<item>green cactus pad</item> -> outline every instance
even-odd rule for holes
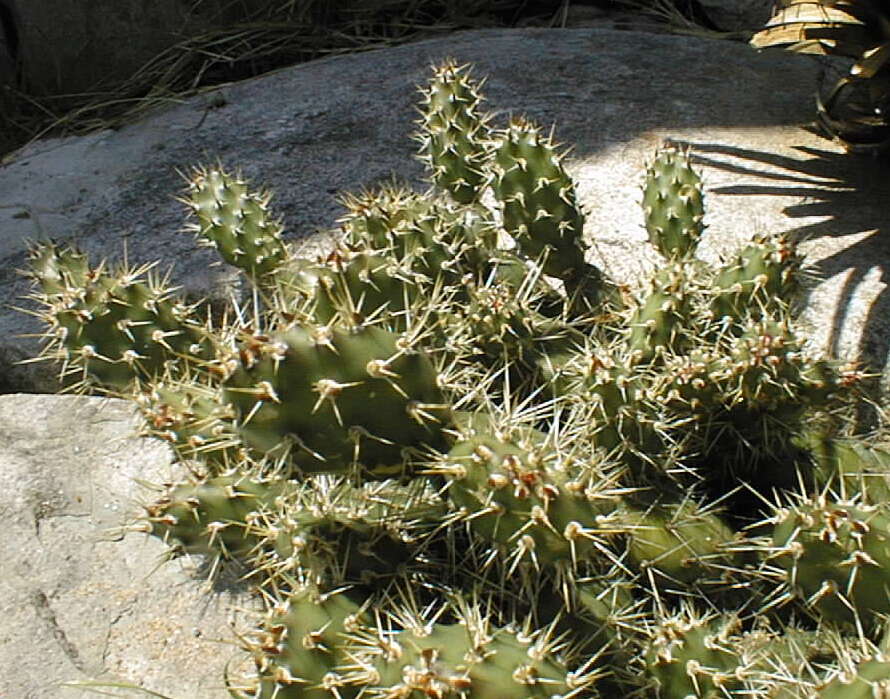
[[[362,607],[340,590],[324,593],[312,585],[304,585],[295,590],[283,601],[272,608],[256,632],[244,640],[244,647],[253,657],[256,669],[255,674],[230,684],[229,691],[235,696],[244,699],[351,699],[358,696],[359,688],[348,685],[341,668],[347,661],[345,637],[359,628],[363,613]]]
[[[721,570],[729,567],[732,561],[726,550],[735,537],[734,531],[715,513],[704,511],[693,502],[687,501],[680,503],[655,505],[645,510],[631,510],[621,518],[620,523],[627,527],[629,533],[628,558],[634,566],[644,571],[652,570],[668,579],[685,583],[701,582],[708,575],[713,579],[720,577]]]
[[[246,181],[219,168],[195,170],[189,182],[187,194],[182,200],[198,220],[186,228],[195,233],[203,244],[216,249],[226,262],[241,269],[252,279],[259,281],[276,270],[290,255],[281,237],[282,227],[280,223],[270,218],[267,210],[271,194],[250,192]]]
[[[698,619],[686,612],[663,620],[653,630],[650,643],[645,652],[646,674],[653,682],[653,695],[663,699],[687,699],[691,697],[702,699],[716,699],[744,689],[745,665],[730,637],[737,627],[737,619],[704,618]]]
[[[417,699],[436,697],[443,699],[498,699],[502,697],[557,699],[590,691],[595,680],[594,673],[571,673],[558,654],[559,643],[550,628],[538,630],[506,628],[493,628],[478,608],[458,611],[458,623],[434,623],[402,611],[375,627],[361,629],[352,639],[350,655],[355,661],[349,678],[363,686],[361,696],[370,699],[400,698]]]
[[[384,477],[401,472],[408,456],[406,451],[444,445],[443,429],[449,425],[449,411],[438,385],[437,373],[428,356],[406,344],[403,337],[373,326],[345,330],[334,326],[297,326],[269,336],[256,334],[244,336],[237,356],[221,364],[228,373],[224,383],[224,399],[235,407],[239,415],[237,429],[247,445],[262,454],[287,454],[306,472],[339,472],[355,464]]]
[[[787,594],[800,597],[807,606],[827,618],[842,622],[856,622],[866,627],[872,626],[876,620],[874,614],[890,614],[890,532],[890,517],[886,502],[879,505],[860,505],[847,501],[834,501],[818,496],[800,502],[792,507],[779,510],[773,518],[772,553],[770,557],[784,572]]]
[[[161,538],[173,545],[175,551],[189,554],[220,555],[226,558],[246,558],[262,541],[251,529],[252,520],[271,507],[274,500],[281,495],[287,486],[280,480],[263,481],[236,475],[224,475],[205,480],[182,483],[172,488],[159,500],[146,508],[145,520],[152,534]]]
[[[491,434],[480,434],[456,443],[438,470],[450,479],[449,494],[474,533],[502,549],[514,564],[524,560],[536,567],[560,563],[563,568],[573,569],[580,562],[597,556],[609,559],[607,544],[616,531],[609,524],[609,517],[619,504],[620,498],[609,490],[609,476],[604,473],[586,477],[546,444],[546,436],[531,429],[512,442]]]
[[[135,382],[149,380],[181,361],[204,361],[212,356],[208,330],[196,320],[194,307],[174,298],[175,289],[165,285],[162,279],[151,273],[152,265],[136,268],[123,266],[107,272],[104,264],[90,269],[84,256],[75,250],[48,243],[34,246],[30,252],[32,267],[28,273],[39,288],[32,297],[44,306],[40,316],[48,326],[44,356],[62,362],[64,375],[80,373],[84,386],[121,392],[133,386]]]
[[[581,277],[585,272],[584,247],[582,238],[584,218],[577,200],[573,182],[566,172],[551,140],[541,134],[537,127],[524,119],[514,119],[509,126],[495,136],[495,151],[491,183],[502,212],[505,230],[514,238],[525,255],[536,260],[545,255],[544,272],[565,281]]]
[[[719,270],[712,284],[710,312],[719,326],[732,328],[733,321],[756,320],[786,308],[793,302],[800,284],[802,260],[793,242],[786,236],[756,235],[754,240]]]
[[[643,199],[646,228],[651,242],[663,256],[669,259],[679,259],[689,257],[694,253],[704,229],[704,209],[701,178],[691,165],[688,151],[683,151],[674,147],[668,146],[658,150],[647,171]]]
[[[482,99],[479,90],[481,84],[472,79],[466,66],[459,66],[451,59],[435,68],[433,77],[422,95],[420,129],[417,139],[421,144],[421,157],[431,170],[433,182],[450,193],[457,202],[468,204],[479,200],[485,183],[485,162],[489,156],[487,143],[489,139],[486,116],[478,110]]]

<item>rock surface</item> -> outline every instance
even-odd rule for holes
[[[753,32],[760,29],[767,22],[771,15],[774,2],[770,0],[699,0],[699,3],[710,20],[721,30],[733,32]]]
[[[74,682],[127,683],[177,699],[224,697],[223,672],[228,661],[241,659],[230,624],[237,607],[247,607],[251,601],[240,588],[212,593],[193,567],[180,560],[163,562],[164,543],[143,533],[118,531],[138,512],[137,502],[151,502],[151,492],[136,485],[136,479],[159,483],[172,474],[169,453],[161,443],[134,437],[136,422],[131,406],[123,401],[71,396],[17,395],[0,396],[0,517],[5,522],[0,547],[0,697],[36,699],[94,696],[85,689],[63,685]],[[138,696],[127,692],[103,689],[113,696]]]
[[[632,282],[652,259],[641,224],[639,185],[646,160],[665,137],[693,146],[708,189],[708,224],[702,253],[711,259],[740,247],[754,232],[791,231],[805,240],[803,249],[822,280],[807,300],[814,349],[867,358],[880,370],[886,362],[890,303],[883,278],[889,243],[879,232],[888,228],[890,189],[885,163],[848,155],[837,145],[803,128],[811,119],[819,66],[809,57],[782,53],[758,54],[742,43],[680,36],[587,28],[475,31],[384,50],[329,58],[209,91],[124,128],[83,137],[40,141],[0,168],[0,294],[11,302],[29,289],[13,270],[25,266],[26,239],[38,237],[72,238],[95,258],[127,255],[132,264],[162,259],[162,269],[175,261],[173,280],[200,294],[224,292],[231,272],[211,264],[211,251],[195,249],[190,236],[182,234],[183,207],[173,199],[183,185],[177,171],[217,161],[274,190],[273,206],[283,219],[291,239],[319,247],[341,211],[336,194],[371,187],[395,175],[420,188],[423,174],[411,141],[417,85],[427,80],[430,64],[449,56],[475,64],[497,124],[522,113],[545,125],[555,124],[556,139],[575,148],[568,164],[588,213],[585,231],[601,264],[619,280]],[[53,382],[29,366],[16,368],[13,361],[32,355],[39,343],[15,335],[40,329],[35,320],[6,308],[0,315],[0,383],[7,390],[53,390]]]

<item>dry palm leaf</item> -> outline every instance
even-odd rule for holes
[[[785,0],[784,4],[762,30],[751,39],[751,45],[759,49],[779,46],[798,53],[843,56],[853,58],[854,62],[847,75],[836,82],[827,95],[818,97],[819,117],[824,128],[852,150],[876,151],[890,147],[890,0]]]

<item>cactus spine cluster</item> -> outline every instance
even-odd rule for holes
[[[790,313],[803,265],[791,239],[761,235],[715,269],[695,256],[705,231],[702,181],[687,152],[670,144],[657,152],[643,179],[643,222],[662,263],[636,293],[624,293],[585,257],[584,211],[562,154],[537,125],[519,118],[497,129],[482,109],[480,86],[465,67],[447,60],[424,89],[417,139],[432,185],[424,194],[393,185],[345,197],[338,244],[318,260],[293,254],[270,210],[270,197],[220,167],[195,170],[183,199],[194,219],[190,229],[255,285],[255,302],[214,325],[144,269],[91,267],[79,251],[49,243],[33,247],[30,273],[47,327],[47,356],[79,376],[79,388],[134,399],[144,417],[145,433],[168,441],[191,475],[146,505],[137,527],[169,543],[171,555],[197,555],[244,570],[267,607],[254,632],[241,638],[253,671],[228,680],[230,694],[243,699],[481,699],[485,698],[878,696],[889,680],[881,627],[890,610],[890,520],[886,511],[890,451],[877,440],[857,436],[851,426],[864,372],[805,351]]]

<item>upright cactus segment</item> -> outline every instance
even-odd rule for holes
[[[224,398],[238,410],[237,429],[246,444],[260,454],[286,454],[305,472],[340,472],[359,464],[369,474],[386,477],[401,473],[411,450],[444,446],[443,429],[449,425],[449,410],[439,387],[436,369],[426,354],[410,345],[405,338],[372,325],[348,330],[334,326],[294,326],[271,335],[246,334],[237,356],[219,363],[224,375]]]
[[[524,254],[533,259],[545,258],[543,272],[566,281],[578,280],[583,276],[586,266],[584,258],[585,247],[582,240],[584,218],[577,199],[573,182],[563,167],[562,160],[550,138],[544,136],[536,126],[526,120],[517,118],[504,130],[496,134],[491,172],[491,184],[502,211],[504,228],[516,241]]]
[[[661,268],[652,278],[647,293],[629,321],[630,335],[628,341],[628,346],[636,363],[645,364],[661,360],[667,355],[679,354],[689,342],[687,334],[693,316],[691,274],[687,264],[672,262]]]
[[[90,269],[84,255],[71,248],[61,248],[52,244],[38,244],[31,249],[31,267],[29,273],[39,289],[32,297],[43,305],[40,315],[47,325],[45,356],[63,362],[63,374],[80,374],[82,385],[122,393],[136,382],[151,380],[181,360],[204,361],[212,356],[209,331],[196,320],[194,308],[173,297],[175,290],[151,273],[151,266],[136,268],[121,267],[108,271],[104,264]]]
[[[421,158],[431,170],[434,184],[446,190],[458,203],[467,204],[479,201],[485,184],[485,162],[488,157],[488,137],[487,118],[479,111],[481,83],[477,83],[471,78],[466,66],[459,66],[451,59],[434,69],[434,77],[423,91],[419,139],[421,146]]]
[[[549,356],[583,342],[585,336],[578,328],[561,318],[548,317],[535,308],[541,300],[536,277],[529,273],[521,283],[519,291],[508,282],[493,279],[483,284],[469,284],[459,302],[453,304],[453,310],[445,320],[450,343],[455,352],[491,367],[508,365],[518,385],[531,379],[536,385],[538,377],[537,366]]]
[[[369,248],[375,251],[390,251],[397,260],[402,261],[412,258],[423,257],[436,242],[432,233],[440,219],[431,213],[437,207],[433,202],[413,191],[392,185],[384,187],[377,191],[369,191],[356,195],[345,195],[341,201],[347,209],[347,214],[341,218],[340,222],[347,244],[360,248]]]
[[[672,146],[668,146],[659,150],[647,170],[644,188],[643,205],[646,227],[650,241],[666,259],[679,259],[692,257],[704,230],[704,208],[701,177],[691,166],[689,153]]]
[[[269,217],[268,206],[271,195],[267,193],[255,193],[248,190],[246,181],[219,168],[196,170],[189,182],[187,196],[181,199],[198,220],[186,227],[196,234],[202,244],[216,249],[226,262],[240,269],[251,279],[261,283],[265,277],[275,271],[290,255],[281,237],[282,229],[281,223]]]

